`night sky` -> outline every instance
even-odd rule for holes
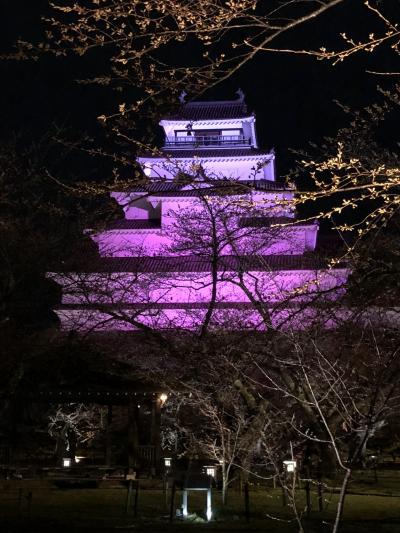
[[[336,66],[309,57],[265,54],[260,55],[237,74],[207,96],[218,98],[235,98],[235,91],[239,86],[244,90],[250,109],[256,111],[259,141],[263,148],[275,147],[278,154],[278,173],[284,174],[294,162],[289,148],[306,148],[309,141],[320,142],[325,135],[334,135],[337,128],[346,123],[347,118],[332,100],[337,99],[348,105],[359,107],[376,99],[376,86],[387,81],[367,73],[366,69],[396,69],[396,55],[385,50],[372,55],[363,53]],[[111,91],[97,87],[77,85],[75,79],[102,72],[101,60],[96,56],[63,60],[46,57],[37,62],[1,62],[1,86],[2,118],[0,126],[0,135],[5,139],[13,132],[23,131],[33,138],[42,133],[54,123],[73,130],[76,137],[86,131],[100,138],[100,129],[96,122],[96,116],[109,112],[118,105],[118,96]],[[349,0],[342,6],[327,13],[315,23],[311,23],[292,33],[285,45],[316,49],[323,45],[328,48],[342,42],[337,33],[344,31],[358,38],[382,27],[365,11],[360,0]],[[1,45],[3,52],[10,51],[15,38],[39,40],[43,34],[43,25],[39,18],[46,12],[47,0],[3,0],[0,8],[2,22]]]

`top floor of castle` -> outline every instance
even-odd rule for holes
[[[253,149],[258,149],[255,127],[255,115],[248,112],[243,93],[238,90],[239,98],[235,100],[225,101],[202,101],[185,103],[182,94],[181,99],[181,105],[174,114],[161,120],[160,124],[165,133],[165,140],[164,149],[175,150],[189,150],[206,148],[211,148],[223,150],[232,148]]]
[[[275,156],[273,151],[263,151],[258,148],[255,124],[256,120],[254,114],[248,111],[242,91],[238,90],[238,99],[221,101],[205,101],[185,102],[184,93],[180,97],[181,104],[176,111],[159,122],[164,131],[164,143],[162,149],[156,153],[144,153],[138,159],[148,177],[170,179],[174,177],[177,169],[187,172],[193,161],[200,165],[211,177],[237,180],[260,179],[275,181]]]

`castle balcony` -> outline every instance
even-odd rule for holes
[[[234,146],[237,147],[247,147],[251,146],[251,138],[241,135],[186,135],[184,136],[180,136],[166,137],[164,148],[177,148],[181,149],[188,148],[192,149],[194,148],[207,146],[208,147],[217,147],[226,148]]]

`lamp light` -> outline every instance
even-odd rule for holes
[[[168,397],[169,396],[165,393],[161,393],[159,397],[159,399],[161,403],[161,405],[164,405]]]
[[[206,466],[206,474],[214,478],[216,477],[216,467],[214,466]]]
[[[283,463],[284,467],[287,473],[294,473],[297,467],[297,461],[295,460],[287,460],[283,461]]]

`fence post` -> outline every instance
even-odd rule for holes
[[[171,492],[170,511],[170,522],[172,522],[174,513],[174,503],[175,499],[176,485],[175,481],[173,481]]]
[[[136,481],[136,488],[134,504],[134,518],[137,518],[138,500],[139,490],[139,481]]]
[[[317,472],[317,490],[318,498],[317,496],[318,502],[318,508],[319,512],[323,512],[323,493],[322,478],[322,474],[321,470],[320,465],[318,465]]]
[[[169,509],[168,508],[168,487],[169,489],[168,482],[168,478],[165,476],[164,475],[163,484],[164,503],[165,510]]]
[[[128,484],[126,502],[126,511],[125,509],[126,514],[128,514],[130,505],[132,490],[132,485],[133,481],[131,480],[129,480]]]
[[[21,513],[22,501],[22,497],[23,489],[21,488],[19,488],[18,497],[18,512]]]
[[[306,497],[306,511],[307,517],[309,517],[311,513],[311,497],[310,476],[310,470],[308,466],[307,466],[305,471],[306,479],[305,487]]]
[[[245,514],[246,522],[249,522],[250,520],[250,512],[249,493],[249,486],[248,482],[245,482],[244,486],[244,490],[245,510]]]
[[[31,516],[31,510],[33,495],[32,491],[29,491],[27,496],[28,504],[28,517],[30,520]]]

